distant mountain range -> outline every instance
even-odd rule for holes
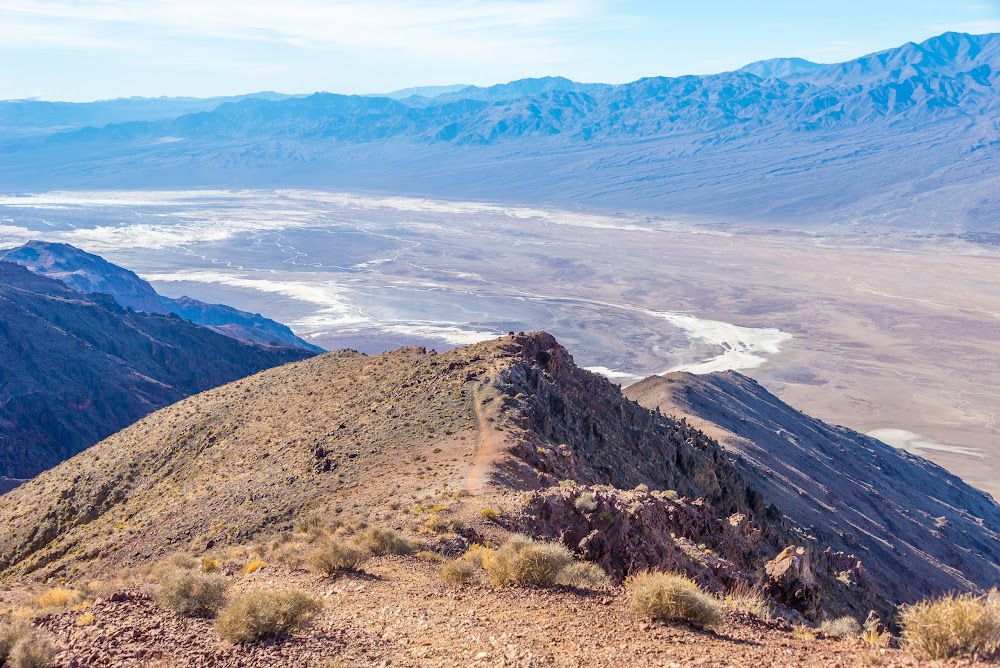
[[[996,229],[1000,159],[1000,35],[945,34],[918,44],[908,44],[843,63],[823,65],[797,59],[778,59],[751,64],[737,71],[704,76],[652,77],[621,85],[583,84],[556,77],[523,80],[485,88],[433,89],[400,98],[320,93],[306,97],[257,96],[223,102],[210,110],[159,120],[142,119],[38,137],[0,139],[0,177],[9,189],[61,187],[297,186],[391,190],[398,193],[592,207],[797,226],[828,224],[958,232]]]
[[[313,352],[285,346],[263,346],[248,344],[170,314],[145,313],[120,306],[112,296],[98,293],[85,295],[58,280],[34,273],[15,263],[0,261],[0,478],[29,478],[64,460],[153,411],[185,397],[268,368],[312,356]],[[11,483],[0,479],[0,490]]]
[[[226,305],[205,303],[185,296],[175,299],[159,295],[152,286],[133,272],[67,244],[36,241],[32,241],[20,247],[11,249],[0,249],[0,260],[20,264],[39,274],[62,281],[69,287],[84,294],[98,293],[110,295],[119,305],[141,312],[160,314],[174,314],[246,343],[299,348],[319,354],[323,349],[309,343],[296,336],[287,326],[257,314],[241,311]]]

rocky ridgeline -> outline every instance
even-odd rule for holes
[[[152,415],[0,499],[0,569],[10,577],[73,577],[79,568],[106,574],[124,566],[139,566],[178,548],[198,553],[293,527],[302,517],[359,518],[432,537],[439,552],[454,556],[474,542],[504,542],[512,530],[561,541],[578,556],[601,564],[616,581],[647,568],[682,571],[713,592],[724,592],[739,584],[764,586],[789,619],[850,615],[861,620],[873,608],[885,619],[898,599],[888,594],[885,581],[868,576],[869,563],[798,530],[767,494],[749,484],[719,442],[688,422],[642,407],[605,378],[576,367],[571,355],[547,333],[515,334],[441,354],[413,347],[371,357],[351,352],[328,354],[271,370],[188,399]]]

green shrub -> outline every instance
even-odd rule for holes
[[[934,660],[961,656],[988,655],[1000,649],[1000,604],[993,593],[981,597],[971,594],[950,594],[936,599],[923,601],[902,607],[899,620],[902,631],[903,645],[919,658]]]
[[[557,543],[536,541],[522,536],[515,536],[495,551],[484,555],[483,564],[491,583],[496,585],[549,586],[555,584],[560,572],[574,560],[567,548]]]
[[[236,644],[253,643],[268,639],[281,637],[291,632],[308,628],[314,618],[322,608],[319,600],[300,590],[259,590],[245,594],[234,600],[219,612],[217,623],[217,631],[223,639]]]
[[[819,629],[824,635],[836,638],[849,638],[860,637],[862,633],[862,628],[858,621],[854,618],[849,616],[845,616],[839,618],[822,622]]]
[[[696,626],[710,628],[719,624],[723,617],[719,603],[690,579],[677,574],[645,572],[630,577],[625,583],[632,609],[639,614],[653,619],[686,621]]]
[[[369,556],[369,552],[356,545],[334,539],[329,539],[320,543],[306,554],[305,560],[311,570],[325,576],[330,576],[340,571],[347,570],[356,570]]]
[[[468,584],[476,579],[479,571],[480,570],[475,563],[463,558],[458,558],[447,563],[442,567],[440,572],[442,579],[451,584],[460,585]]]
[[[556,584],[571,586],[585,589],[606,588],[613,586],[611,579],[605,570],[595,563],[583,561],[576,561],[561,569],[556,579]]]
[[[54,644],[48,635],[26,623],[0,625],[0,665],[5,665],[11,668],[47,668],[53,665],[56,651]]]
[[[355,537],[354,541],[357,545],[371,554],[377,556],[390,554],[403,555],[411,554],[416,551],[416,546],[397,532],[387,528],[377,527],[369,527]]]
[[[177,569],[162,573],[156,594],[156,598],[160,605],[181,615],[190,616],[211,616],[225,603],[226,578],[220,575],[187,569]]]

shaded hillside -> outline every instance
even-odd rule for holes
[[[250,344],[285,346],[300,348],[317,353],[324,350],[297,337],[287,326],[258,314],[245,312],[222,304],[209,304],[185,296],[176,299],[160,296],[150,284],[131,271],[108,262],[102,258],[67,244],[39,241],[31,241],[18,248],[0,250],[0,259],[23,265],[35,273],[60,280],[71,288],[85,294],[98,293],[111,295],[121,306],[149,313],[173,313],[193,322],[210,328],[220,333]]]
[[[85,296],[52,279],[37,275],[18,265],[0,261],[0,476],[28,478],[74,455],[90,445],[155,410],[190,395],[268,368],[311,355],[295,348],[251,346],[175,317],[126,310],[102,294]]]
[[[939,466],[844,427],[827,425],[786,405],[753,380],[734,371],[697,376],[685,372],[651,377],[627,388],[624,393],[644,405],[687,418],[713,436],[732,453],[735,464],[748,483],[780,507],[787,517],[818,542],[859,555],[867,569],[897,598],[903,600],[948,590],[987,589],[1000,583],[1000,507],[988,495],[969,486]]]
[[[256,313],[248,313],[223,304],[210,304],[185,296],[177,298],[160,297],[160,301],[169,312],[196,323],[245,342],[263,345],[279,345],[300,348],[317,353],[323,353],[323,349],[307,342],[296,336],[289,327]]]

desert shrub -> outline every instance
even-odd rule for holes
[[[771,614],[771,605],[762,588],[741,582],[732,588],[723,599],[726,606],[732,610],[749,614],[764,620],[769,619]]]
[[[571,586],[588,589],[611,587],[613,582],[605,570],[595,563],[583,561],[576,561],[561,569],[556,579],[556,584]]]
[[[493,549],[487,546],[478,543],[470,546],[462,556],[461,558],[474,564],[479,568],[483,568],[484,561],[487,556],[493,552]]]
[[[251,574],[257,572],[263,568],[267,567],[267,562],[259,558],[255,558],[248,562],[244,568],[243,571],[244,574]]]
[[[0,664],[15,668],[47,668],[53,664],[56,651],[54,645],[48,635],[26,623],[22,622],[17,624],[8,624],[0,625]]]
[[[356,545],[334,539],[328,539],[315,547],[306,554],[305,559],[310,569],[324,576],[329,576],[339,571],[346,570],[355,570],[368,558],[369,552]]]
[[[80,601],[79,593],[75,590],[62,587],[55,587],[40,594],[36,600],[37,607],[42,608],[57,608],[66,607]]]
[[[484,518],[493,521],[497,520],[499,517],[499,513],[494,509],[490,507],[481,509],[480,515]]]
[[[160,605],[181,615],[190,616],[211,616],[224,604],[227,584],[226,579],[220,575],[202,572],[191,569],[177,569],[173,571],[163,573],[160,577],[160,583],[156,593],[156,598]]]
[[[797,625],[792,628],[792,637],[798,640],[809,641],[816,640],[816,632],[811,628],[804,625]]]
[[[151,573],[154,577],[159,577],[162,573],[174,571],[180,569],[194,569],[199,566],[199,562],[193,557],[187,554],[181,553],[172,553],[167,555],[152,566]]]
[[[592,512],[598,507],[598,502],[596,496],[593,492],[586,492],[577,497],[574,503],[576,510],[584,514]]]
[[[654,619],[686,621],[696,626],[710,628],[719,624],[723,617],[719,603],[691,580],[680,575],[667,573],[644,572],[632,576],[626,580],[626,587],[632,609],[641,615]]]
[[[412,554],[416,549],[415,545],[395,531],[387,528],[377,527],[369,527],[356,536],[354,540],[357,545],[371,554],[377,556],[390,554],[403,555]]]
[[[821,623],[819,630],[824,634],[831,637],[840,638],[848,638],[859,637],[862,632],[861,626],[855,618],[848,616],[844,616],[831,620],[827,620]]]
[[[448,562],[441,569],[440,574],[442,579],[451,584],[458,585],[462,585],[467,584],[477,579],[480,568],[474,563],[463,558],[459,558]]]
[[[236,644],[252,643],[271,638],[278,638],[291,632],[307,628],[321,608],[319,600],[300,590],[259,590],[245,594],[234,600],[219,612],[217,623],[217,631],[222,638]]]
[[[902,607],[899,618],[904,646],[919,658],[930,659],[945,659],[959,656],[988,655],[1000,649],[1000,606],[995,599],[995,595],[978,596],[971,594],[949,594],[937,599],[927,600]]]
[[[92,625],[95,621],[95,617],[94,613],[90,611],[86,611],[78,616],[74,623],[77,626],[88,626]]]
[[[496,585],[547,586],[555,584],[560,572],[574,560],[567,548],[557,543],[536,541],[526,537],[516,536],[507,541],[504,545],[492,552],[484,555],[483,566],[489,576],[490,582]]]
[[[297,544],[293,543],[287,543],[276,547],[272,551],[271,556],[274,561],[290,569],[294,570],[302,567],[305,560],[303,553]]]
[[[445,561],[445,557],[439,553],[427,550],[422,550],[415,553],[414,556],[420,559],[431,561],[435,561],[440,562]]]
[[[221,563],[217,559],[211,558],[203,558],[201,561],[200,570],[205,573],[209,573],[213,572],[217,570],[221,567]]]

